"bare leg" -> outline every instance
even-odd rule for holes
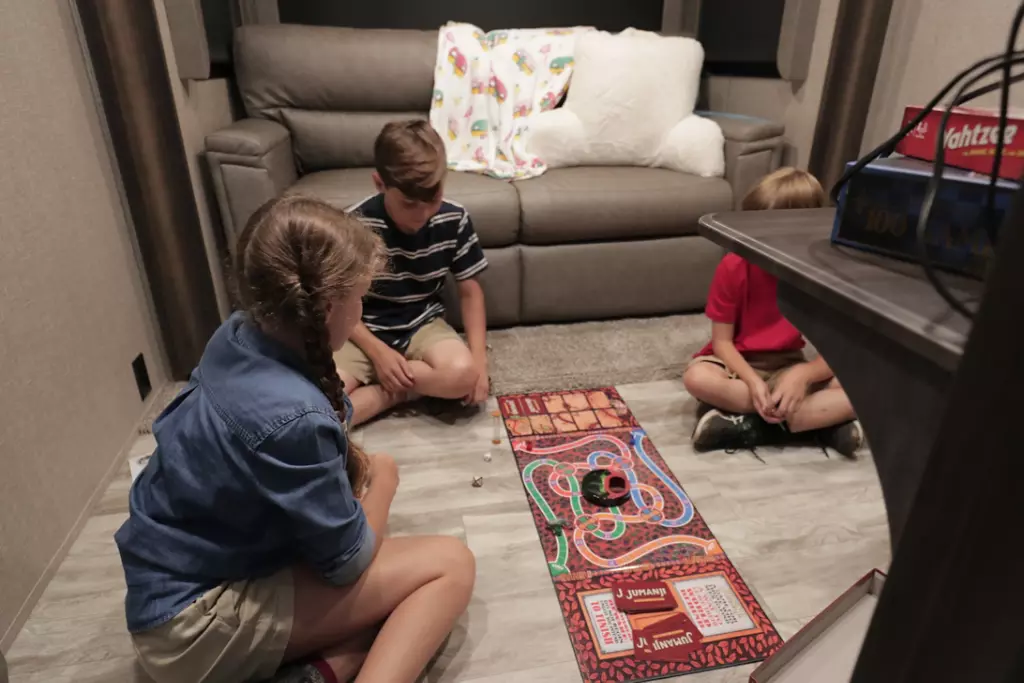
[[[414,391],[421,395],[449,399],[461,399],[471,393],[477,379],[477,370],[468,347],[459,339],[442,339],[426,350],[422,360],[413,360],[409,363],[415,379]]]
[[[749,389],[742,380],[729,378],[725,369],[715,363],[701,362],[691,366],[684,372],[683,382],[690,394],[699,400],[725,411],[742,414],[755,412]]]
[[[323,658],[328,664],[340,683],[346,683],[357,675],[364,662],[377,634],[379,629],[370,627],[351,639],[340,644],[324,650],[321,654]]]
[[[387,392],[382,386],[375,384],[358,387],[350,396],[353,406],[353,425],[359,425],[364,423],[384,412],[408,400],[408,394]]]
[[[356,378],[339,369],[339,373],[345,385],[345,389],[353,405],[353,425],[362,424],[382,413],[408,400],[408,395],[403,393],[392,393],[385,390],[378,384],[362,385]]]
[[[357,583],[347,587],[330,586],[306,569],[295,569],[295,621],[284,660],[289,661],[319,653],[342,681],[350,674],[359,641],[367,629],[384,622],[367,654],[355,681],[365,683],[412,683],[421,673],[468,604],[475,578],[475,562],[471,553],[461,542],[451,537],[404,537],[383,539],[376,558]]]
[[[846,422],[856,418],[852,405],[837,380],[833,379],[826,388],[808,395],[801,404],[798,410],[787,421],[787,425],[790,431],[795,433],[828,427]]]

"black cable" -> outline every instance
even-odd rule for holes
[[[1001,63],[1007,57],[1003,54],[980,60],[962,71],[947,83],[922,109],[915,117],[904,125],[897,133],[863,156],[852,166],[847,168],[831,189],[831,198],[834,203],[838,203],[838,198],[842,188],[852,176],[857,174],[872,161],[883,155],[887,156],[893,153],[897,144],[921,122],[958,83],[977,69],[997,63]],[[1012,55],[1024,55],[1024,52],[1016,51]]]
[[[995,203],[996,191],[998,179],[999,163],[1004,146],[1005,128],[998,129],[993,165],[991,169],[984,213],[981,220],[991,245],[995,247],[998,241],[998,225],[996,220]],[[949,105],[950,108],[959,106],[990,92],[1008,87],[1008,83],[1012,84],[1024,80],[1024,73],[1009,77],[1007,82],[1007,70],[1014,65],[1021,63],[1019,57],[1007,58],[1004,54],[1002,63],[995,68],[990,68],[978,77],[992,73],[996,70],[1003,70],[1003,77],[999,81],[966,93],[963,92],[966,87],[979,79],[968,81],[952,99]],[[1013,52],[1012,55],[1019,55],[1021,52]]]
[[[1024,63],[1024,57],[1015,57],[1008,60],[1003,56],[998,64],[991,66],[963,83],[943,112],[936,137],[936,147],[932,173],[922,203],[916,230],[916,243],[919,260],[929,281],[944,300],[955,310],[969,319],[973,319],[973,312],[962,302],[953,295],[939,278],[928,253],[928,246],[926,241],[927,225],[941,182],[945,165],[945,132],[955,105],[966,102],[965,92],[981,80],[1002,69],[1005,83],[1009,80],[1006,76],[1006,69],[1011,69],[1014,65]],[[994,216],[994,193],[988,210]],[[1002,145],[1002,137],[997,144],[997,151]],[[991,215],[989,215],[990,225],[995,225]]]
[[[998,140],[995,150],[988,189],[986,206],[991,224],[994,213],[994,202],[1005,143],[1005,132],[1007,127],[1011,68],[1010,61],[1014,53],[1017,40],[1024,17],[1024,2],[1021,2],[1014,16],[1003,58],[1004,62],[1003,76],[1000,100],[1000,110],[998,130]],[[996,242],[996,229],[989,235],[994,247]]]
[[[972,101],[982,96],[1000,89],[1003,85],[1002,78],[1000,81],[975,89],[964,94],[961,99],[956,102],[957,107],[961,104]],[[1011,84],[1024,81],[1024,72],[1023,72],[1011,78]],[[1018,52],[1017,54],[1024,54],[1024,52]]]

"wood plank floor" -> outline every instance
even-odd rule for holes
[[[580,679],[521,483],[507,443],[494,447],[492,462],[482,460],[490,445],[492,425],[488,410],[452,426],[427,416],[391,417],[356,433],[367,450],[392,454],[400,464],[401,485],[392,509],[391,529],[394,534],[441,533],[462,537],[478,557],[478,579],[473,599],[436,666],[423,677],[430,683],[569,683]],[[869,455],[852,461],[811,448],[763,449],[764,464],[747,453],[695,455],[690,446],[694,404],[677,380],[617,387],[785,638],[789,636],[872,567],[886,568],[889,561],[888,533],[879,484]],[[112,535],[126,517],[129,476],[127,463],[104,497],[8,654],[11,683],[124,683],[149,680],[136,666],[123,619],[124,580]],[[752,665],[679,678],[687,683],[745,683]],[[132,455],[150,452],[153,437],[142,437]],[[485,476],[483,487],[470,487],[473,475]]]

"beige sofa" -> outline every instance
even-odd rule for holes
[[[445,194],[468,208],[491,267],[480,277],[487,296],[489,325],[495,326],[699,311],[721,250],[697,235],[697,220],[704,214],[731,208],[758,178],[779,165],[784,127],[774,122],[726,114],[706,113],[720,124],[726,136],[726,178],[704,178],[663,169],[636,167],[581,167],[550,170],[538,178],[509,182],[469,173],[450,172]],[[385,121],[427,116],[432,95],[436,32],[373,30],[285,25],[243,26],[236,35],[235,60],[237,83],[248,117],[207,137],[207,155],[229,245],[258,205],[283,193],[307,193],[343,208],[374,192],[370,176],[373,140]],[[448,308],[457,324],[457,311]]]

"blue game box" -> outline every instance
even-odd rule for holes
[[[934,167],[931,163],[897,156],[873,161],[848,181],[840,194],[831,239],[835,243],[913,261],[918,260],[916,231],[922,203]],[[986,175],[946,167],[933,208],[925,238],[935,267],[983,278],[993,251],[987,230],[985,208],[989,179]],[[1001,179],[998,183],[993,221],[999,229],[1020,183]]]

